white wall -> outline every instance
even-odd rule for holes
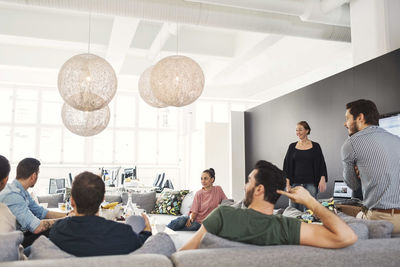
[[[400,10],[400,0],[353,0],[350,2],[351,20],[351,34],[353,50],[353,59],[354,65],[357,65],[374,58],[394,50],[400,47],[400,25],[398,17]]]
[[[230,158],[229,125],[228,123],[206,123],[205,128],[205,168],[214,168],[216,175],[216,180],[214,185],[220,185],[223,189],[227,197],[230,198],[232,197],[231,183],[230,170]]]
[[[245,171],[245,142],[244,119],[244,112],[231,112],[231,173],[232,181],[231,179],[232,191],[232,197],[235,201],[239,201],[244,198],[244,187],[246,174]]]

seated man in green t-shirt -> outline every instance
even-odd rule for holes
[[[281,191],[285,188],[286,182],[284,173],[274,165],[268,162],[262,160],[257,163],[254,169],[248,177],[248,181],[245,186],[246,194],[244,203],[248,208],[244,209],[227,206],[220,206],[213,211],[203,222],[201,227],[192,238],[180,250],[194,249],[198,248],[201,240],[206,232],[231,240],[258,245],[306,245],[327,248],[340,248],[348,246],[356,242],[357,237],[350,227],[331,211],[324,207],[315,199],[302,187],[291,188],[289,192]],[[303,223],[294,218],[285,217],[280,215],[273,215],[274,206],[281,194],[289,197],[292,201],[304,205],[309,209],[322,221],[323,225]]]

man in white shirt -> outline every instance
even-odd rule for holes
[[[6,205],[2,203],[0,203],[0,233],[5,233],[13,231],[17,230],[16,229],[16,218],[10,211]],[[4,156],[0,155],[0,192],[5,187],[7,183],[10,170],[10,166],[9,162]]]

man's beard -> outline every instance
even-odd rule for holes
[[[253,196],[255,189],[255,187],[253,187],[253,188],[247,191],[246,192],[244,201],[244,205],[247,207],[251,204],[253,200]]]
[[[349,130],[349,136],[351,136],[359,131],[359,130],[355,121],[354,121],[350,128],[349,127],[350,132]]]

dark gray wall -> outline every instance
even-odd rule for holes
[[[400,111],[400,49],[392,52],[362,64],[283,96],[258,106],[245,112],[245,143],[246,173],[250,172],[257,160],[264,159],[273,163],[282,169],[284,157],[289,144],[296,141],[295,128],[298,121],[305,120],[310,124],[311,130],[310,139],[320,144],[326,160],[328,171],[328,189],[325,193],[321,193],[319,197],[326,198],[332,195],[333,180],[342,180],[342,167],[340,157],[340,148],[347,136],[347,131],[344,127],[345,103],[362,98],[369,99],[375,102],[381,114]],[[287,198],[281,197],[277,206],[281,206],[287,204]]]

